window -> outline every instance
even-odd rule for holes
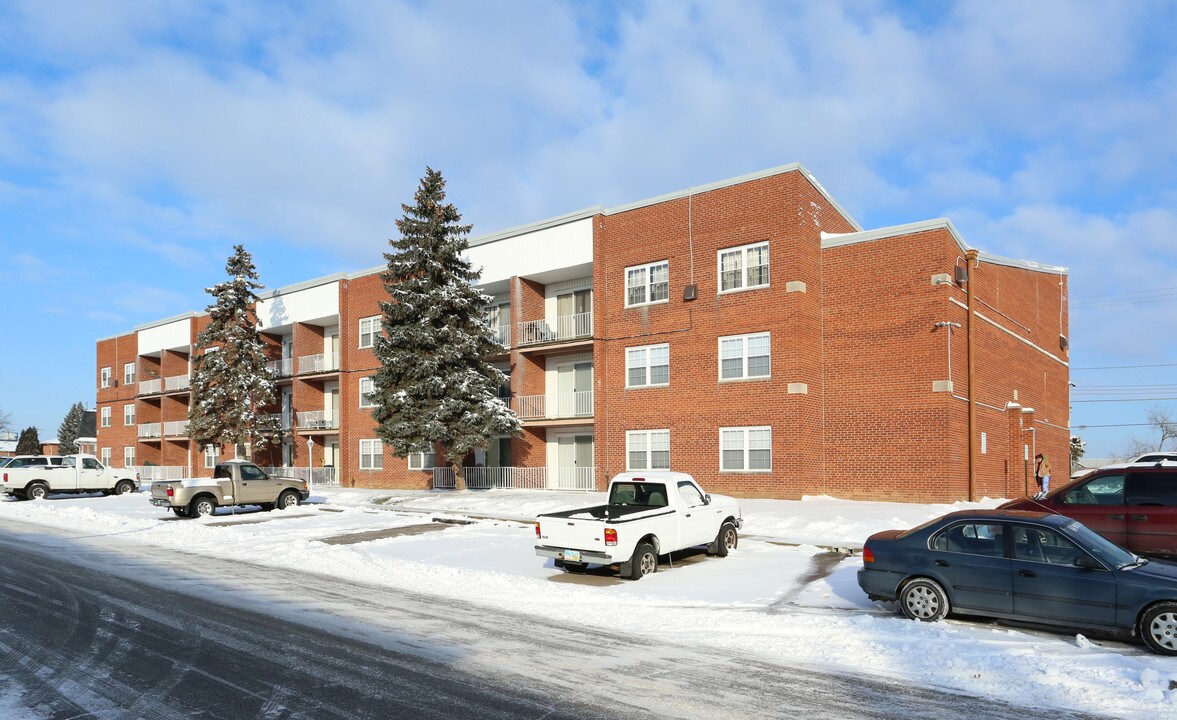
[[[102,367],[100,375],[100,388],[107,388],[111,387],[112,373],[112,369],[109,367]]]
[[[106,447],[101,449],[100,454],[100,458],[103,465],[110,466],[111,448]]]
[[[129,385],[133,384],[135,380],[135,372],[136,368],[134,363],[126,363],[124,366],[124,384]]]
[[[364,408],[376,407],[376,403],[374,395],[375,391],[374,379],[371,377],[359,378],[359,407]]]
[[[771,452],[772,434],[771,427],[720,428],[721,461],[720,471],[734,471],[765,472],[771,470]]]
[[[219,449],[216,445],[205,446],[204,453],[204,467],[207,469],[211,469],[216,467],[219,453]]]
[[[377,439],[359,440],[360,458],[360,469],[372,470],[377,469],[383,469],[383,445],[381,440]]]
[[[430,470],[434,467],[435,461],[435,453],[431,451],[429,452],[413,452],[408,455],[408,468],[411,470]]]
[[[123,468],[130,468],[135,466],[135,447],[124,447]]]
[[[656,345],[628,348],[626,352],[626,387],[662,386],[669,385],[669,344]]]
[[[111,427],[111,408],[108,406],[100,408],[100,427]]]
[[[718,254],[719,293],[725,292],[769,286],[769,242],[764,242],[722,250]]]
[[[1106,505],[1121,506],[1125,504],[1124,494],[1125,480],[1125,475],[1121,474],[1101,476],[1071,489],[1064,494],[1062,500],[1063,504],[1086,505]]]
[[[661,261],[653,264],[628,267],[625,272],[626,292],[626,307],[663,302],[668,301],[669,295],[668,261]]]
[[[1157,472],[1135,472],[1130,475],[1127,484],[1130,491],[1124,504],[1131,506],[1152,506],[1173,507],[1177,506],[1177,472],[1169,471]]]
[[[364,318],[359,320],[359,348],[369,348],[374,346],[376,337],[381,332],[381,317],[379,316]]]
[[[933,550],[999,557],[1004,557],[1005,553],[1002,524],[986,524],[966,523],[952,526],[933,538],[931,544]]]
[[[91,458],[82,458],[82,468],[88,470],[94,470],[101,471],[105,468],[98,460]]]
[[[1012,530],[1014,560],[1045,563],[1057,565],[1073,566],[1081,551],[1067,539],[1050,529],[1046,528],[1015,525]]]
[[[135,425],[135,404],[128,404],[124,406],[124,426],[130,426]]]
[[[627,470],[664,469],[670,469],[670,432],[667,428],[663,430],[652,430],[630,431],[626,432],[627,460]]]
[[[719,381],[769,377],[771,373],[770,350],[771,343],[770,333],[766,333],[721,337],[719,339]]]
[[[687,507],[698,507],[706,504],[705,498],[698,488],[693,483],[686,481],[681,481],[677,483],[680,496]]]

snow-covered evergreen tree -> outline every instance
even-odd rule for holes
[[[59,451],[61,455],[74,454],[78,452],[77,439],[80,433],[80,426],[86,409],[82,402],[75,402],[70,409],[59,427],[58,433]]]
[[[374,377],[377,433],[402,458],[413,452],[431,452],[438,445],[447,464],[453,469],[457,490],[466,489],[461,461],[474,449],[487,447],[494,436],[520,434],[520,421],[497,394],[506,377],[485,359],[497,350],[483,313],[491,299],[474,286],[480,275],[462,255],[467,250],[470,225],[459,225],[461,217],[454,205],[445,202],[444,180],[440,172],[428,167],[415,196],[415,205],[402,205],[404,217],[396,222],[401,238],[388,241],[393,250],[385,255],[389,267],[381,276],[391,300],[381,303],[383,334],[376,338],[374,350],[382,365]]]
[[[275,401],[275,388],[266,366],[268,361],[257,327],[255,290],[262,287],[250,255],[240,244],[225,265],[229,280],[206,290],[216,300],[207,309],[211,321],[197,337],[192,371],[188,435],[200,448],[251,443],[255,450],[277,440],[279,429],[278,422],[270,413],[259,411]]]
[[[36,427],[31,426],[21,431],[15,450],[15,455],[38,455],[42,453],[42,445],[39,439],[39,434]]]

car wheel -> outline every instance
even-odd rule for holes
[[[45,484],[37,482],[32,484],[27,487],[25,492],[28,499],[33,500],[38,500],[45,499],[49,493],[49,489]]]
[[[629,580],[638,580],[647,575],[656,572],[658,563],[657,555],[652,545],[646,543],[642,543],[637,546],[631,559]]]
[[[1167,602],[1155,605],[1147,610],[1143,616],[1140,628],[1142,638],[1149,649],[1159,654],[1168,655],[1177,655],[1177,603]]]
[[[134,484],[126,479],[116,484],[114,491],[116,495],[124,495],[134,492]]]
[[[181,517],[186,517],[188,513],[187,512],[187,508],[181,507],[172,507],[171,509],[176,516]]]
[[[210,496],[205,495],[197,498],[190,503],[188,511],[189,516],[195,518],[214,515],[217,505],[216,501]]]
[[[298,506],[300,503],[299,495],[293,491],[288,490],[281,493],[276,504],[277,509],[285,509]]]
[[[941,620],[948,614],[949,606],[947,595],[941,586],[935,581],[924,578],[908,581],[903,587],[900,593],[900,604],[903,614],[910,619],[918,621],[933,622]]]
[[[738,545],[738,533],[734,524],[730,522],[725,522],[720,529],[715,542],[715,550],[714,554],[719,557],[726,557],[730,551],[736,549]]]

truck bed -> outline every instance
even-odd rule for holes
[[[628,515],[651,510],[665,510],[669,508],[658,508],[641,505],[601,505],[558,512],[542,513],[542,517],[549,518],[558,518],[576,520],[615,520]]]

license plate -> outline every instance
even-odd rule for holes
[[[567,549],[563,551],[563,560],[569,562],[581,562],[581,555],[580,551],[570,550]]]

